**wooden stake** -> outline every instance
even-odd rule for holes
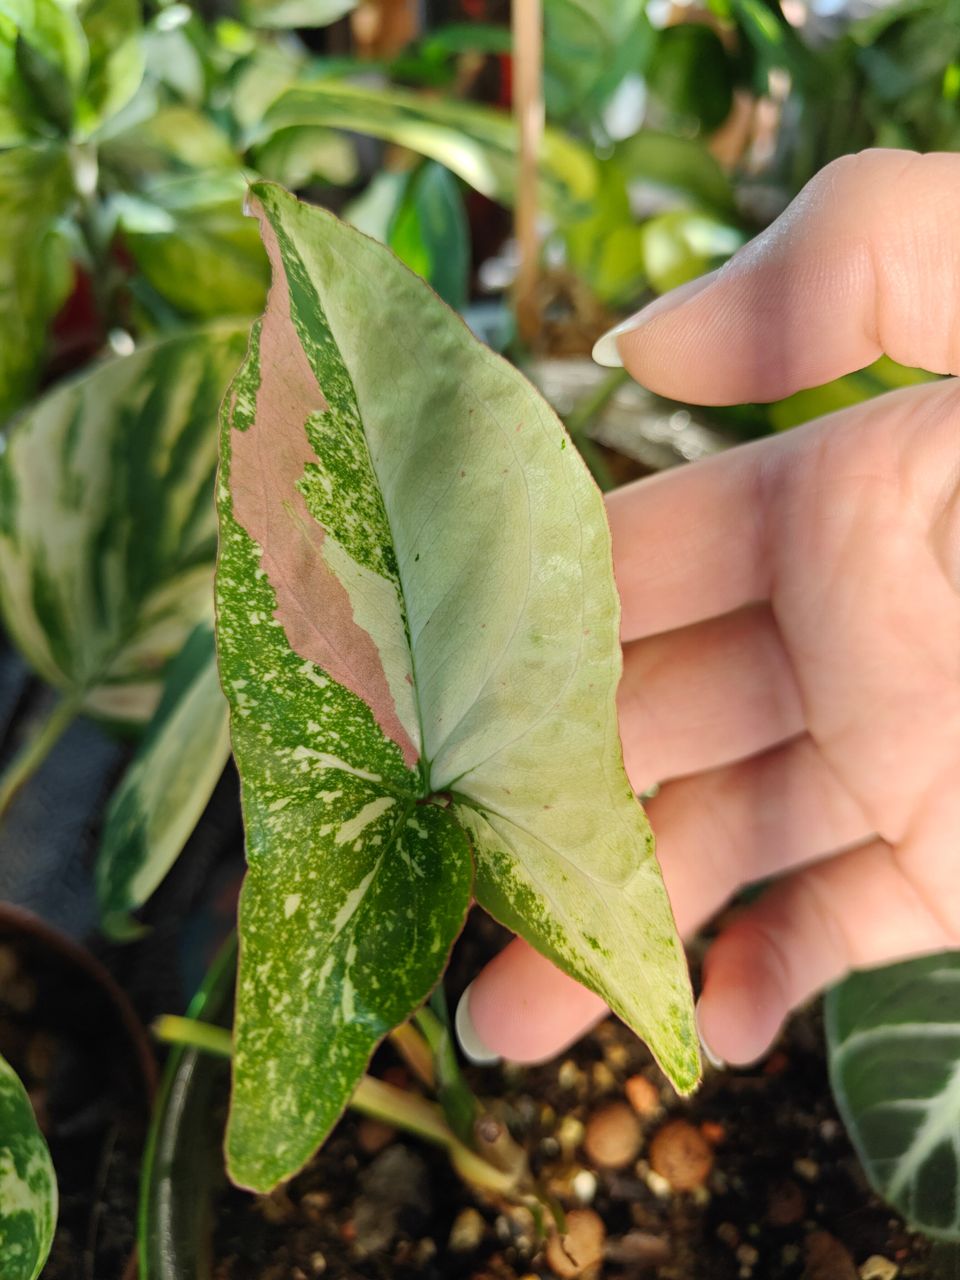
[[[514,298],[519,336],[524,345],[533,346],[540,334],[539,281],[538,182],[539,158],[544,128],[543,65],[543,27],[542,0],[513,0],[512,11],[513,43],[513,105],[519,133],[519,157],[515,214],[515,230],[519,259],[514,289]]]

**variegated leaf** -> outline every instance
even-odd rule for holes
[[[234,1090],[227,1148],[232,1175],[244,1184],[265,1189],[301,1165],[339,1114],[377,1040],[424,998],[438,977],[469,898],[472,848],[479,901],[605,997],[646,1039],[680,1089],[690,1090],[700,1076],[688,975],[653,853],[653,839],[623,770],[614,700],[620,672],[619,613],[602,500],[557,418],[520,374],[476,341],[459,319],[384,247],[269,184],[256,184],[251,193],[274,272],[267,310],[225,407],[220,488],[221,542],[217,594],[220,663],[242,782],[250,868],[242,899]]]
[[[120,721],[146,720],[157,706],[165,665],[198,621],[210,616],[216,522],[212,499],[217,450],[216,409],[245,344],[245,334],[221,325],[178,337],[102,364],[44,396],[11,428],[0,463],[0,601],[8,631],[35,670],[70,698],[79,710]]]
[[[145,903],[170,869],[196,825],[226,765],[230,752],[226,702],[218,680],[212,627],[200,623],[171,664],[160,703],[132,761],[109,803],[96,871],[96,883],[104,930],[115,936],[127,936],[138,929],[128,914]]]
[[[47,1145],[39,1130],[26,1090],[9,1064],[0,1056],[0,1273],[4,1280],[37,1280],[48,1256],[56,1225],[58,1196],[56,1178]]]
[[[892,966],[855,973],[828,993],[825,1016],[831,1080],[837,1103],[872,1184],[912,1225],[934,1238],[960,1242],[960,951],[923,957]]]

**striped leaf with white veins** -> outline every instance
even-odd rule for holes
[[[221,546],[217,585],[220,671],[232,709],[232,737],[243,784],[249,870],[242,897],[234,1088],[227,1147],[232,1176],[262,1190],[300,1168],[342,1111],[379,1038],[416,1009],[439,978],[474,887],[481,903],[596,991],[642,1034],[680,1090],[696,1085],[699,1067],[687,970],[653,852],[652,836],[623,770],[614,701],[620,670],[619,613],[602,499],[554,414],[519,373],[475,340],[457,316],[384,247],[268,183],[250,192],[274,272],[267,309],[225,406],[220,486]]]
[[[825,1010],[831,1080],[838,1106],[872,1184],[913,1226],[938,1239],[960,1241],[960,951],[930,956],[875,970],[856,973],[829,992]]]
[[[56,1178],[46,1143],[39,1130],[26,1090],[9,1064],[0,1056],[0,1274],[4,1280],[37,1280],[48,1256],[56,1224],[58,1199]]]
[[[82,711],[119,721],[140,722],[150,717],[160,696],[164,666],[199,620],[210,617],[217,520],[213,500],[217,447],[216,410],[243,350],[247,335],[234,327],[216,326],[138,349],[131,355],[110,360],[47,393],[15,422],[0,460],[0,596],[6,627],[29,663]]]

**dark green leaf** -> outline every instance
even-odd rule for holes
[[[57,1189],[56,1178],[47,1146],[39,1130],[26,1090],[7,1062],[0,1056],[0,1272],[5,1280],[38,1280],[52,1243],[57,1217]]]
[[[680,121],[696,121],[704,131],[710,132],[725,120],[732,108],[734,79],[732,65],[720,37],[710,28],[700,23],[683,23],[663,29],[659,34],[647,75],[650,90],[670,113]]]
[[[458,182],[448,170],[435,162],[427,162],[411,176],[392,218],[387,242],[401,260],[430,283],[444,301],[456,309],[462,309],[467,302],[470,264],[470,242],[468,222]]]

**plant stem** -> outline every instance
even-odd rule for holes
[[[628,375],[625,369],[613,369],[599,383],[578,402],[567,416],[565,423],[569,434],[602,491],[607,493],[614,487],[615,481],[600,449],[587,433],[588,429],[623,384],[627,381]]]
[[[390,1033],[389,1038],[394,1047],[417,1078],[429,1089],[433,1089],[435,1085],[435,1076],[433,1058],[430,1045],[413,1025],[407,1023],[399,1026]]]
[[[472,1184],[499,1194],[507,1194],[517,1189],[516,1176],[495,1167],[461,1143],[449,1127],[439,1106],[420,1096],[370,1076],[363,1076],[348,1103],[351,1109],[443,1147],[448,1151],[452,1163],[463,1178]],[[191,1048],[226,1058],[233,1057],[232,1034],[224,1028],[189,1017],[164,1015],[154,1021],[152,1029],[155,1036],[165,1043]]]
[[[64,696],[54,707],[38,730],[23,746],[0,776],[0,819],[4,816],[17,792],[38,770],[62,735],[77,716],[79,708],[77,699]]]

